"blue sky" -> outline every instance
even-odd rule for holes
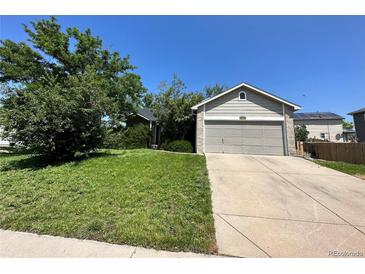
[[[131,55],[131,62],[139,68],[135,71],[141,75],[144,85],[152,92],[156,92],[158,84],[162,81],[171,79],[174,72],[186,83],[188,91],[202,90],[205,86],[220,83],[230,87],[244,81],[301,105],[304,111],[332,111],[352,120],[347,113],[365,106],[365,16],[208,16],[62,16],[57,18],[63,27],[76,26],[82,29],[90,27],[93,33],[101,37],[105,47],[117,51],[123,56],[127,54]],[[0,16],[0,38],[23,41],[26,37],[20,24],[43,18],[38,16]]]

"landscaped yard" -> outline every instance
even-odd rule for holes
[[[315,161],[316,163],[323,166],[337,170],[345,173],[359,177],[363,179],[365,179],[365,165],[357,164],[353,164],[344,162],[336,161],[316,160]]]
[[[111,243],[136,245],[161,249],[190,251],[211,253],[216,250],[211,202],[211,197],[204,156],[192,154],[179,154],[147,150],[118,151],[114,150],[99,153],[91,157],[72,162],[49,166],[45,166],[40,158],[28,155],[0,155],[0,227],[6,229],[103,241]]]

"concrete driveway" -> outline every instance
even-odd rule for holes
[[[231,154],[207,154],[207,165],[213,194],[213,209],[215,221],[218,250],[221,254],[244,257],[336,257],[335,252],[342,252],[345,257],[348,255],[365,257],[365,181],[337,171],[319,166],[309,161],[300,158],[279,156],[254,156]]]

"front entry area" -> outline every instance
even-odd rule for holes
[[[284,155],[284,143],[282,122],[261,122],[253,121],[255,122],[245,121],[205,121],[205,152],[210,153],[246,154],[269,155]]]

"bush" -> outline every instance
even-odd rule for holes
[[[306,127],[306,125],[297,125],[294,130],[295,132],[295,140],[298,141],[303,141],[303,142],[307,141],[309,133],[309,132]]]
[[[127,149],[146,148],[147,148],[149,140],[151,136],[151,133],[148,127],[142,124],[138,124],[136,125],[128,128],[123,135],[123,141],[122,139],[123,148]]]
[[[151,134],[149,128],[142,124],[138,124],[128,128],[124,131],[120,132],[114,132],[110,130],[107,130],[103,145],[104,148],[124,149],[128,149],[147,148],[148,144]]]
[[[191,153],[193,152],[193,148],[191,143],[189,141],[185,140],[176,140],[167,144],[164,149],[168,151],[182,152]]]
[[[122,149],[123,140],[124,134],[123,136],[123,132],[115,132],[112,130],[106,130],[105,135],[102,146],[103,148],[118,149]]]

